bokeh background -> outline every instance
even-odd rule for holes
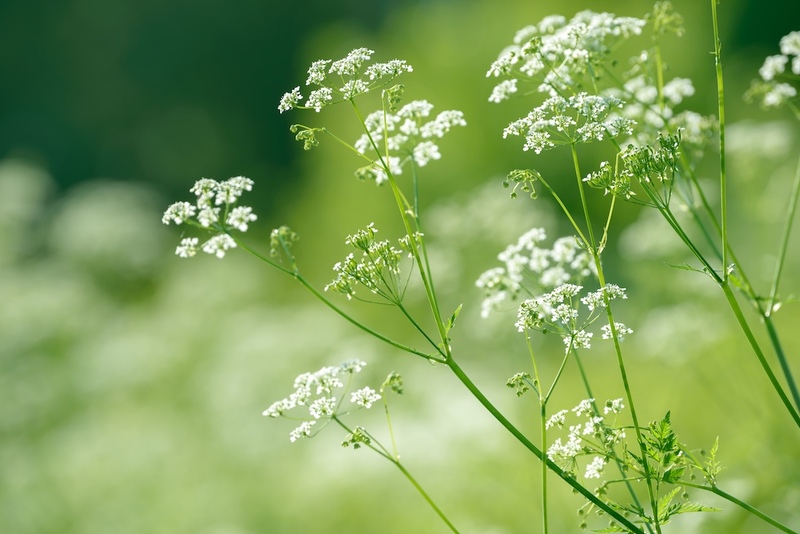
[[[563,152],[533,159],[499,134],[507,123],[524,113],[525,102],[491,106],[485,70],[519,28],[556,12],[568,15],[587,8],[640,17],[650,5],[637,0],[534,2],[507,0],[187,1],[3,0],[0,4],[0,412],[0,533],[148,533],[445,532],[444,527],[393,467],[368,453],[341,448],[337,429],[291,445],[286,435],[293,426],[261,417],[261,410],[288,393],[295,375],[355,357],[370,363],[362,378],[374,387],[393,369],[406,376],[406,394],[392,403],[402,459],[463,532],[508,533],[538,531],[538,467],[446,372],[380,346],[322,308],[290,280],[241,254],[181,261],[172,254],[180,234],[159,222],[164,206],[186,197],[197,177],[250,176],[257,184],[249,199],[261,217],[249,233],[254,245],[264,247],[270,228],[285,222],[301,234],[298,253],[304,273],[321,287],[331,279],[330,266],[344,255],[343,235],[374,220],[387,236],[398,229],[388,192],[352,178],[357,162],[329,143],[305,154],[286,129],[298,116],[277,113],[278,98],[305,79],[305,68],[314,59],[340,57],[358,45],[376,49],[378,58],[406,58],[416,70],[406,78],[407,96],[465,112],[470,127],[452,133],[442,144],[443,160],[424,169],[423,207],[445,308],[465,304],[453,341],[465,368],[514,421],[535,434],[536,412],[530,398],[516,399],[503,383],[512,373],[527,369],[527,354],[512,326],[514,313],[481,322],[475,279],[507,244],[533,225],[544,225],[554,238],[567,230],[548,201],[509,200],[500,183],[508,169],[533,166],[549,174],[563,172]],[[606,258],[614,280],[630,290],[621,317],[638,332],[626,343],[641,419],[654,420],[670,410],[681,441],[700,448],[720,437],[723,487],[800,529],[800,439],[767,384],[715,287],[701,276],[667,267],[685,260],[675,240],[653,215],[627,206],[620,211]],[[783,115],[743,104],[740,96],[783,34],[799,29],[800,10],[794,1],[727,1],[720,5],[727,82],[733,236],[750,273],[766,292],[798,152],[798,128]],[[706,114],[715,110],[709,6],[695,0],[674,0],[686,20],[687,34],[667,51],[674,75],[691,77],[699,91],[689,105]],[[773,530],[725,505],[719,513],[683,518],[672,532],[761,533]],[[577,531],[579,499],[555,482],[552,503],[554,532]],[[587,362],[601,398],[621,397],[611,354],[600,349]],[[800,375],[797,303],[788,303],[775,318]],[[394,314],[351,308],[383,331],[416,343]],[[782,288],[797,295],[800,248],[794,238]],[[345,138],[357,138],[357,127],[342,109],[321,116]],[[553,405],[571,407],[582,398],[577,378],[568,376]],[[381,434],[381,418],[358,420]]]

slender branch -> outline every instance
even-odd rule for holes
[[[730,502],[765,521],[780,530],[789,534],[798,534],[798,532],[784,525],[756,508],[726,492],[720,489],[716,486],[710,486],[683,481],[681,481],[681,485],[710,492]]]
[[[794,216],[797,210],[798,202],[800,195],[800,161],[798,161],[795,177],[788,208],[788,212],[780,245],[777,262],[765,314],[767,316],[771,315],[776,301],[779,283],[786,257]],[[800,402],[797,406],[800,407]]]
[[[584,497],[600,508],[615,520],[627,528],[634,534],[644,534],[643,530],[637,526],[586,488],[552,461],[497,409],[471,380],[452,357],[445,363],[469,391],[500,424],[519,441],[522,445],[543,462],[547,463],[548,468]]]
[[[714,52],[716,72],[719,130],[720,176],[721,228],[721,241],[723,280],[727,280],[728,250],[727,185],[725,147],[725,119],[724,90],[721,51],[721,43],[719,35],[717,12],[717,0],[711,0],[712,18],[714,41]]]
[[[421,357],[427,360],[443,363],[442,359],[433,355],[422,352],[414,348],[404,345],[385,336],[368,327],[331,302],[315,288],[298,272],[289,270],[256,251],[240,240],[236,240],[238,246],[257,258],[278,269],[282,272],[293,277],[319,300],[324,304],[346,320],[368,334],[392,346],[404,351]]]
[[[760,347],[748,325],[736,298],[731,289],[728,281],[724,281],[721,285],[726,298],[739,323],[741,328],[748,340],[769,380],[798,427],[800,427],[800,415],[791,403],[771,369]]]

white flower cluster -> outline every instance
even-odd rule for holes
[[[598,319],[607,302],[616,298],[627,298],[624,289],[610,283],[602,288],[586,294],[577,301],[576,297],[581,293],[582,286],[567,283],[558,286],[550,292],[535,298],[525,299],[518,308],[518,319],[515,325],[519,332],[525,332],[529,330],[552,331],[559,333],[562,337],[567,353],[574,349],[590,349],[593,333],[585,330]],[[631,329],[621,323],[614,322],[618,341],[623,341],[624,335],[634,333]],[[612,339],[611,328],[606,324],[601,329],[603,339]],[[589,310],[588,316],[579,321],[581,304]]]
[[[484,291],[481,315],[485,318],[505,301],[514,299],[522,291],[533,293],[532,288],[524,288],[522,283],[533,278],[541,289],[550,289],[569,282],[579,282],[595,273],[595,266],[590,254],[579,246],[578,240],[574,237],[563,237],[556,240],[550,248],[544,248],[539,245],[546,240],[545,230],[541,228],[533,228],[521,236],[516,243],[509,245],[497,258],[504,263],[503,267],[495,267],[483,273],[476,282],[476,286]]]
[[[388,179],[388,173],[395,175],[401,174],[404,165],[413,160],[414,164],[422,167],[432,160],[437,160],[441,158],[436,139],[440,139],[454,127],[467,125],[462,112],[455,110],[444,111],[430,119],[433,105],[424,100],[410,102],[403,106],[395,113],[376,111],[366,117],[365,124],[367,131],[353,145],[362,154],[378,154],[377,159],[371,164],[361,168],[356,173],[360,178],[374,180],[378,185]]]
[[[528,115],[509,124],[503,132],[503,137],[514,136],[522,136],[526,139],[522,150],[532,150],[538,154],[545,150],[562,144],[585,143],[632,134],[635,121],[621,116],[617,112],[625,103],[615,96],[597,96],[582,92],[566,98],[559,95],[554,95],[545,100],[541,105],[533,109]]]
[[[367,64],[371,59],[375,51],[365,48],[353,49],[345,58],[334,61],[330,60],[314,61],[308,71],[306,86],[314,85],[319,87],[311,91],[304,104],[302,104],[303,98],[299,86],[284,94],[277,109],[282,113],[295,108],[302,109],[312,109],[318,112],[325,106],[338,102],[351,99],[361,94],[366,93],[379,86],[384,85],[401,74],[414,71],[404,60],[394,59],[387,62]]]
[[[547,450],[547,455],[550,460],[555,462],[569,472],[574,473],[577,468],[577,457],[587,455],[595,455],[593,459],[586,467],[584,473],[584,478],[600,478],[608,458],[613,452],[613,447],[622,441],[626,437],[625,432],[622,428],[615,428],[607,424],[604,418],[599,414],[594,406],[595,399],[586,399],[570,410],[562,410],[552,415],[545,424],[546,429],[566,427],[567,419],[571,411],[576,417],[585,417],[585,422],[568,426],[568,435],[566,439],[557,438]],[[621,399],[606,401],[604,415],[611,413],[617,414],[624,407]]]
[[[351,360],[338,366],[324,367],[313,373],[304,373],[298,376],[294,382],[295,391],[288,397],[275,402],[264,411],[262,415],[273,418],[288,417],[286,412],[302,406],[307,409],[309,417],[305,418],[300,425],[290,432],[290,441],[294,442],[303,437],[311,437],[313,428],[319,420],[329,420],[336,416],[344,398],[344,394],[337,391],[347,386],[341,379],[346,376],[348,383],[353,374],[360,372],[367,363],[359,360]],[[364,408],[369,408],[382,397],[371,388],[365,387],[351,394],[351,403]]]
[[[252,191],[253,180],[239,176],[220,182],[206,178],[198,180],[190,190],[198,198],[194,204],[187,202],[177,202],[168,207],[161,218],[164,224],[174,223],[178,226],[185,223],[216,233],[201,246],[198,238],[193,237],[183,238],[175,251],[178,256],[186,258],[195,256],[200,248],[207,253],[222,259],[228,250],[236,247],[236,243],[229,233],[233,230],[247,231],[250,223],[258,219],[251,207],[236,205],[241,195],[246,191]]]
[[[537,26],[528,26],[517,32],[513,44],[505,49],[489,69],[487,76],[508,76],[512,80],[537,78],[542,80],[538,90],[551,96],[571,91],[587,74],[599,72],[603,69],[595,69],[622,40],[634,35],[639,35],[646,22],[642,19],[616,16],[608,13],[595,13],[591,11],[581,11],[569,21],[560,16],[545,17]],[[502,82],[493,91],[490,101],[500,102],[516,91],[516,85]]]
[[[674,108],[696,92],[690,79],[675,78],[664,83],[656,77],[652,53],[644,51],[631,58],[632,69],[622,72],[614,71],[614,64],[623,64],[610,56],[623,40],[641,35],[647,18],[616,17],[612,14],[583,11],[569,21],[561,16],[546,17],[537,25],[528,26],[517,32],[512,45],[503,50],[486,75],[506,78],[493,88],[489,101],[500,102],[523,90],[521,84],[533,82],[537,92],[547,95],[548,99],[525,117],[510,124],[504,131],[504,137],[515,135],[525,137],[524,150],[532,150],[537,153],[561,144],[592,141],[627,135],[637,144],[655,144],[657,133],[666,127],[672,132],[692,128],[697,135],[685,134],[682,141],[695,151],[705,150],[712,138],[699,132],[709,132],[716,124],[715,120],[690,111],[675,112]],[[663,6],[648,15],[659,32],[682,34],[682,18]],[[582,116],[574,111],[572,98],[602,104],[603,117]],[[576,94],[577,87],[593,87],[595,95]],[[622,192],[627,197],[629,189]]]
[[[375,234],[379,231],[374,227],[374,223],[370,223],[367,227],[346,238],[345,243],[352,246],[362,254],[357,259],[355,253],[348,254],[344,260],[335,264],[333,269],[337,274],[336,278],[324,287],[325,291],[332,290],[344,294],[350,300],[355,294],[356,286],[360,285],[370,290],[370,292],[392,302],[399,301],[401,292],[397,277],[400,273],[400,263],[404,252],[408,252],[409,241],[407,237],[398,241],[401,248],[393,247],[388,240],[376,241]]]
[[[752,99],[757,99],[764,107],[769,108],[779,107],[786,103],[797,95],[797,89],[791,84],[779,81],[779,78],[783,78],[788,64],[792,74],[796,76],[800,75],[800,31],[794,31],[780,38],[780,54],[768,56],[759,70],[760,80],[754,81],[745,97]]]

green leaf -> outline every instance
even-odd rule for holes
[[[703,469],[704,474],[706,479],[712,486],[716,484],[716,477],[723,468],[721,464],[717,459],[717,455],[719,444],[719,436],[715,440],[714,444],[709,452],[709,456]]]
[[[669,515],[667,513],[670,507],[670,504],[673,498],[681,491],[682,487],[675,487],[671,492],[660,499],[658,505],[658,515],[660,520],[666,519]]]
[[[459,314],[463,306],[463,303],[458,306],[449,319],[445,328],[445,332],[448,333],[452,329]]]
[[[672,467],[665,470],[662,479],[663,481],[672,484],[679,482],[683,476],[685,472],[685,467]]]

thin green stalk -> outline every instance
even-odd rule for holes
[[[580,227],[574,219],[571,213],[559,196],[545,180],[540,177],[539,180],[550,193],[562,209],[562,211],[567,217],[584,245],[588,248],[590,247],[590,243],[583,233]]]
[[[731,289],[728,281],[726,280],[721,285],[726,298],[748,340],[769,380],[798,427],[800,427],[800,415],[791,403],[771,369],[753,334]]]
[[[548,525],[547,486],[548,465],[544,462],[540,462],[541,468],[542,498],[542,512],[543,534],[548,534],[549,530]],[[546,399],[540,400],[540,433],[541,439],[540,446],[542,451],[546,450],[547,446],[546,412]]]
[[[574,142],[570,146],[574,167],[578,183],[578,188],[581,200],[582,207],[587,227],[587,231],[589,238],[590,250],[594,255],[596,252],[596,244],[593,231],[591,217],[589,212],[588,205],[580,171],[576,146]]]
[[[580,358],[577,350],[573,348],[572,350],[573,358],[577,365],[587,394],[587,398],[594,399],[595,397],[591,389],[588,378]],[[624,482],[627,489],[635,506],[641,509],[642,507],[638,497],[629,479],[625,478]],[[621,475],[625,472],[623,471],[624,464],[620,459],[615,457],[614,460]],[[652,528],[648,523],[644,523],[644,527],[647,529],[648,533],[652,533]],[[595,402],[593,402],[593,408],[599,415],[599,410]]]
[[[404,345],[389,338],[371,329],[348,314],[329,300],[308,282],[299,272],[289,270],[273,261],[250,247],[245,243],[237,239],[236,241],[237,245],[250,254],[294,278],[324,304],[346,320],[368,334],[392,346],[404,351],[421,357],[429,361],[435,361],[444,364],[444,360],[434,355],[424,353],[414,348]]]
[[[779,283],[785,261],[787,250],[795,213],[797,212],[798,199],[800,196],[800,162],[798,160],[792,192],[790,197],[788,214],[786,220],[779,249],[778,258],[770,292],[770,294],[765,313],[766,316],[770,316],[776,301]],[[800,409],[800,404],[796,397],[795,401]]]
[[[548,468],[579,493],[601,509],[615,520],[635,534],[645,534],[643,530],[635,525],[625,517],[594,494],[561,469],[558,465],[553,462],[496,408],[458,365],[452,357],[445,363],[461,382],[495,419],[527,449],[539,459],[547,464]]]
[[[416,480],[398,460],[393,460],[394,465],[398,468],[409,481],[437,514],[444,523],[449,527],[452,532],[457,533],[459,532],[446,516],[419,484]]]
[[[764,319],[768,334],[775,350],[784,376],[795,403],[795,407],[800,409],[800,393],[797,384],[794,379],[789,363],[783,351],[782,345],[780,343],[776,329],[771,316],[765,316]]]
[[[765,310],[762,306],[736,256],[728,242],[728,251],[731,259],[739,267],[738,271],[743,284],[743,291],[763,319],[772,345],[797,408],[800,408],[800,392],[783,349],[771,316],[768,312],[771,306]],[[659,211],[675,232],[704,266],[708,274],[722,287],[723,280],[710,265],[688,236],[672,213],[668,206],[657,204]],[[760,348],[753,338],[755,344],[751,344],[758,358],[768,375],[772,374],[771,366],[763,358]],[[720,231],[720,227],[708,205],[704,203],[712,222],[717,230]],[[793,207],[796,208],[797,199],[795,195],[798,182],[796,182],[793,194]],[[654,194],[645,186],[645,190],[653,201],[656,201]],[[732,301],[728,300],[734,314],[738,313],[733,307]],[[783,397],[783,391],[781,387],[777,393]],[[736,318],[748,325],[744,318]],[[797,172],[800,177],[800,165]],[[788,237],[785,233],[784,238],[788,241]],[[785,254],[785,250],[781,252]]]
[[[392,456],[386,448],[373,436],[367,432],[371,442],[364,444],[370,449],[377,453],[388,460],[397,467],[436,513],[443,522],[449,527],[451,531],[457,534],[459,532],[452,523],[418,482],[402,464],[399,460],[396,455]],[[354,432],[337,417],[333,416],[332,420],[349,433]],[[380,449],[376,448],[376,444]]]
[[[399,454],[394,432],[389,409],[388,404],[387,396],[384,392],[384,388],[382,386],[381,391],[381,395],[384,406],[385,413],[387,422],[387,426],[392,446],[392,454],[394,458],[398,458]]]
[[[721,226],[721,241],[723,280],[727,280],[728,252],[728,231],[726,163],[725,152],[725,117],[723,77],[721,53],[721,43],[719,35],[716,0],[711,0],[712,18],[714,41],[714,52],[716,72],[719,130],[720,176]]]
[[[634,428],[637,438],[643,463],[645,479],[653,515],[653,519],[656,532],[660,534],[661,530],[658,515],[658,508],[656,494],[647,464],[647,455],[639,424],[632,393],[629,382],[610,303],[605,295],[606,311],[614,345],[619,370],[623,385],[629,405]],[[606,287],[606,282],[598,251],[595,247],[595,243],[592,230],[591,217],[589,212],[575,144],[571,144],[571,148],[575,173],[590,237],[592,245],[590,249],[596,268],[599,283],[601,288]]]
[[[427,263],[422,256],[414,236],[414,231],[408,218],[408,210],[410,206],[407,200],[400,190],[388,164],[388,160],[384,160],[384,158],[369,132],[364,120],[355,102],[350,100],[359,121],[366,133],[383,166],[405,228],[406,232],[409,237],[409,244],[412,255],[419,269],[420,277],[422,281],[435,323],[442,342],[442,348],[445,353],[445,358],[450,358],[450,348],[447,342],[446,331],[439,309],[438,302],[433,287]]]
[[[740,500],[715,486],[710,486],[683,481],[680,481],[682,485],[710,492],[738,506],[768,523],[778,529],[789,534],[798,534],[798,532],[786,526],[754,507],[745,502]]]

